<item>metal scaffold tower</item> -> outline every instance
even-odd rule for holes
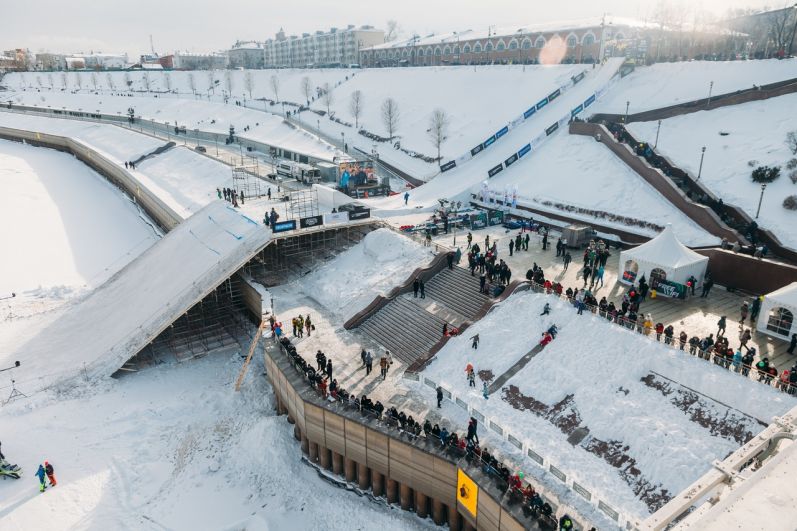
[[[299,219],[320,215],[317,190],[313,189],[294,191],[290,192],[288,212],[290,219]]]
[[[253,157],[246,157],[246,159],[242,159],[240,164],[234,165],[232,168],[233,188],[238,195],[243,192],[246,198],[255,198],[262,197],[265,193],[262,179],[259,176],[259,160]]]

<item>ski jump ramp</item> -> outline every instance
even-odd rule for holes
[[[42,386],[77,377],[95,379],[110,376],[179,317],[239,269],[270,241],[271,233],[265,226],[241,214],[223,201],[214,201],[178,225],[163,238],[101,286],[82,299],[64,308],[56,319],[33,336],[10,358],[22,360],[22,366],[17,375],[21,381],[29,381],[40,376],[51,375]]]

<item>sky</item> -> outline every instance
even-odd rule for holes
[[[261,0],[226,0],[222,2],[206,0],[28,0],[1,0],[0,5],[0,49],[28,48],[34,51],[128,53],[132,58],[150,50],[149,35],[153,36],[156,51],[162,54],[178,50],[200,52],[226,49],[237,40],[264,40],[272,36],[283,26],[287,34],[366,24],[382,28],[389,19],[397,20],[404,36],[472,29],[485,29],[492,24],[500,27],[595,17],[605,14],[650,20],[659,2],[664,1],[686,10],[698,9],[722,15],[728,8],[747,7],[760,9],[767,5],[781,7],[777,0],[571,0],[565,4],[524,0],[369,0],[299,0],[287,1]]]

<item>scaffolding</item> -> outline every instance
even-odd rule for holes
[[[239,197],[242,191],[246,198],[258,198],[265,195],[263,189],[265,184],[260,176],[259,162],[257,158],[247,156],[246,160],[242,159],[240,164],[232,166],[232,171],[233,189]]]
[[[320,211],[318,201],[317,189],[303,189],[290,192],[289,197],[288,213],[291,219],[300,219],[319,215]]]
[[[170,355],[179,361],[184,361],[232,346],[240,347],[242,338],[247,337],[253,327],[253,322],[245,306],[241,289],[241,279],[236,275],[225,281],[206,297],[190,309],[156,337],[151,343],[125,364],[122,371],[134,371],[144,366],[159,364],[163,358]]]

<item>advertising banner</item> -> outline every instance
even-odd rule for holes
[[[508,132],[509,128],[508,126],[505,126],[497,132],[494,135],[496,139],[499,138],[504,135]]]
[[[488,177],[492,177],[500,172],[504,169],[503,164],[499,164],[488,171]]]
[[[547,96],[549,97],[547,98],[548,102],[552,102],[554,100],[561,94],[561,90],[559,89],[558,89]]]
[[[655,278],[651,282],[651,289],[657,290],[658,295],[671,298],[685,299],[687,294],[687,288],[685,285]]]
[[[456,161],[452,160],[444,164],[440,167],[442,173],[450,170],[454,168],[457,164]]]
[[[504,161],[504,166],[508,167],[519,159],[518,154],[514,154],[508,158]]]
[[[330,213],[324,215],[324,224],[329,225],[344,223],[348,221],[348,212],[338,212],[336,213]]]
[[[518,158],[522,157],[531,151],[531,144],[527,144],[521,148],[517,153],[518,157]]]
[[[558,122],[550,126],[545,130],[546,136],[549,136],[557,130],[559,126]]]
[[[481,152],[483,149],[483,144],[481,144],[471,149],[471,155],[474,156]]]
[[[315,216],[306,217],[300,219],[300,228],[308,228],[323,225],[323,218],[320,214]]]
[[[370,209],[363,209],[357,210],[349,211],[348,215],[350,221],[365,219],[370,218],[371,212],[370,214]]]
[[[279,233],[284,232],[291,231],[296,229],[296,220],[287,220],[285,221],[277,222],[271,227],[273,233]]]

